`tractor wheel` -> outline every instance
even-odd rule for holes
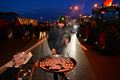
[[[112,51],[116,50],[118,41],[117,39],[120,37],[115,35],[118,35],[118,31],[116,27],[108,27],[104,30],[99,32],[98,37],[98,42],[97,40],[98,44],[98,47],[103,50],[107,50]]]
[[[98,38],[98,42],[97,40],[98,44],[98,47],[103,50],[104,49],[106,48],[107,44],[107,36],[106,32],[102,31],[100,33],[99,31]]]

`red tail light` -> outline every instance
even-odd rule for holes
[[[111,6],[113,1],[114,0],[104,0],[104,6]]]

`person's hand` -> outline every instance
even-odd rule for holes
[[[2,66],[0,68],[0,74],[7,70],[7,68],[13,67],[14,65],[14,60],[13,59],[11,60]]]
[[[13,56],[14,60],[15,66],[18,67],[23,64],[24,60],[25,62],[24,54],[26,53],[22,52],[20,52],[18,53]]]
[[[26,53],[24,52],[20,52],[18,53],[13,56],[15,65],[15,67],[18,67],[23,64],[27,64],[25,63],[32,57],[32,53],[30,52]]]

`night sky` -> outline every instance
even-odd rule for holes
[[[88,15],[91,14],[91,9],[94,3],[98,3],[102,5],[103,4],[103,0],[0,0],[0,12],[4,11],[5,12],[16,12],[23,16],[30,17],[37,19],[40,19],[41,15],[43,18],[41,19],[54,19],[61,15],[71,15],[72,13],[72,12],[69,8],[71,7],[69,6],[78,5],[80,8],[80,10],[75,13],[78,14],[84,14]],[[119,3],[120,3],[120,0],[114,0],[114,2]]]

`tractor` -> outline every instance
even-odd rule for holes
[[[104,50],[120,50],[120,6],[113,5],[111,6],[107,6],[97,7],[92,10],[92,16],[89,23],[91,24],[86,24],[87,28],[85,29],[86,31],[87,32],[83,33],[87,35],[86,39],[87,37],[87,42],[93,44],[91,45],[96,45],[99,49]]]

